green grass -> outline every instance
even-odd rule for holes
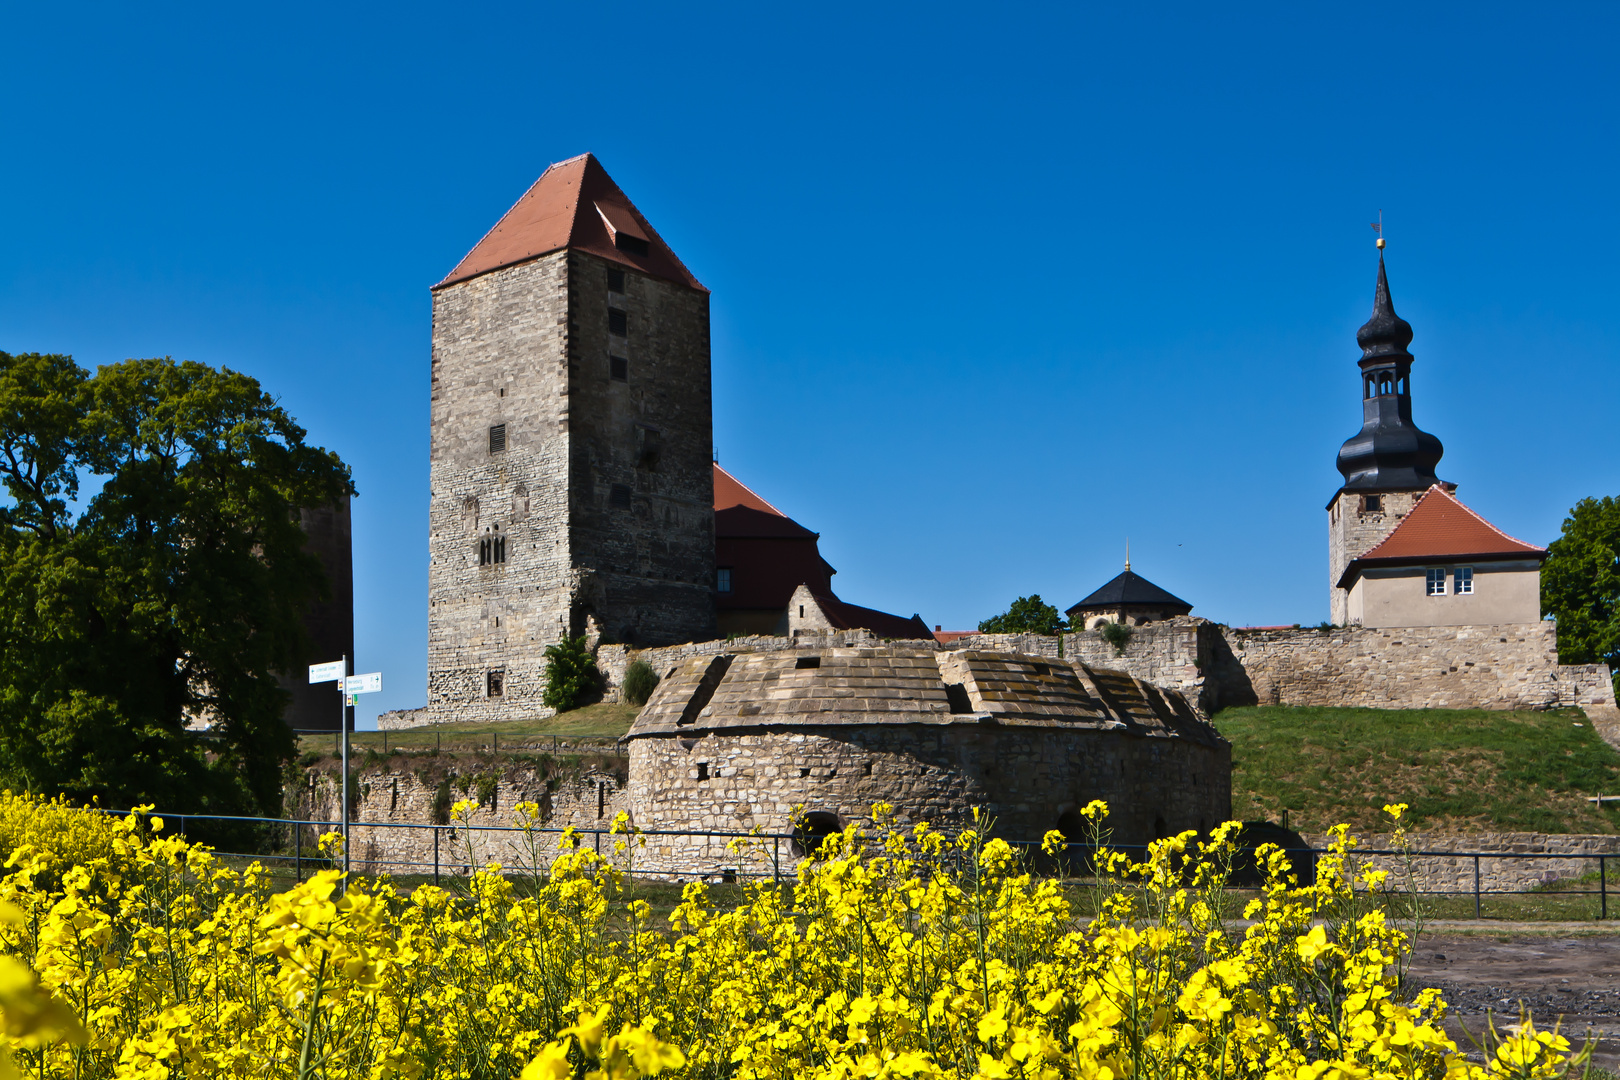
[[[1414,828],[1437,831],[1499,830],[1562,833],[1620,833],[1620,807],[1597,808],[1587,796],[1620,794],[1620,753],[1603,741],[1580,710],[1527,711],[1443,710],[1388,710],[1270,706],[1226,709],[1215,717],[1215,726],[1233,743],[1233,813],[1239,820],[1279,820],[1286,808],[1291,829],[1319,833],[1340,821],[1360,832],[1388,831],[1385,803],[1409,803],[1408,822]]]
[[[351,754],[371,750],[395,749],[414,750],[491,749],[498,743],[501,750],[545,749],[551,739],[581,739],[614,740],[626,734],[640,709],[636,706],[624,703],[598,703],[567,712],[545,720],[523,720],[493,723],[454,723],[384,732],[356,732],[351,734]],[[335,733],[300,736],[299,752],[331,753],[336,737]]]

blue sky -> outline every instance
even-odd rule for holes
[[[715,440],[722,464],[821,536],[843,598],[963,629],[1032,591],[1065,607],[1118,572],[1127,535],[1135,568],[1214,619],[1235,624],[1314,623],[1327,618],[1326,523],[1337,446],[1360,426],[1354,331],[1369,314],[1376,263],[1369,222],[1384,210],[1396,309],[1415,326],[1414,416],[1447,447],[1440,471],[1464,500],[1509,533],[1544,545],[1576,499],[1620,490],[1613,369],[1620,339],[1616,7],[1603,5],[1151,6],[616,5],[9,5],[0,15],[5,87],[0,110],[0,350],[70,352],[85,366],[165,353],[250,372],[353,468],[358,662],[386,679],[361,715],[425,700],[429,290],[550,162],[591,150],[713,293]]]

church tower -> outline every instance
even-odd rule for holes
[[[1360,432],[1343,443],[1336,464],[1345,481],[1327,507],[1329,515],[1329,570],[1331,622],[1343,626],[1348,620],[1348,591],[1338,586],[1348,564],[1389,535],[1428,488],[1439,482],[1434,470],[1444,452],[1440,439],[1417,428],[1412,419],[1410,371],[1414,358],[1407,348],[1413,337],[1411,325],[1394,313],[1379,239],[1379,263],[1372,317],[1357,332],[1364,423]]]
[[[563,636],[599,632],[603,640],[656,646],[714,637],[714,550],[709,295],[594,158],[588,154],[551,166],[445,279],[433,288],[431,399],[428,709],[433,719],[484,720],[523,718],[541,711],[545,648]]]

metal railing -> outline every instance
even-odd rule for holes
[[[426,741],[427,728],[349,732],[351,753],[376,750],[378,742],[384,755],[395,751],[414,753],[470,751],[494,753],[536,751],[558,754],[580,752],[625,756],[617,738],[612,736],[516,735],[508,733],[503,740],[499,732],[460,734],[452,733],[447,739],[441,731],[434,731],[431,745]],[[312,746],[320,740],[331,739],[334,757],[341,756],[342,731],[338,729],[293,729],[302,746],[306,742]]]
[[[1356,848],[1353,855],[1396,858],[1460,860],[1472,862],[1472,890],[1416,890],[1421,897],[1472,899],[1473,919],[1484,919],[1483,902],[1491,897],[1596,897],[1597,919],[1608,919],[1607,861],[1620,859],[1620,853],[1581,853],[1368,849]],[[592,828],[536,826],[529,829],[514,826],[350,821],[352,830],[402,830],[432,833],[432,861],[366,856],[358,861],[394,875],[430,876],[437,886],[446,873],[460,874],[475,869],[469,848],[468,859],[452,859],[455,834],[462,833],[559,837],[568,830],[601,855],[606,840],[608,850],[627,835],[605,827]],[[745,840],[759,843],[761,867],[766,843],[770,847],[770,869],[748,869],[737,859],[713,859],[713,867],[707,871],[652,869],[649,876],[706,878],[728,883],[769,877],[779,883],[825,834],[817,832],[769,833],[714,830],[673,830],[637,829],[636,835],[653,839],[661,837],[726,841]],[[151,811],[148,816],[163,818],[166,832],[185,835],[188,822],[233,822],[288,829],[291,851],[235,852],[215,849],[218,857],[256,860],[270,867],[283,866],[300,882],[311,867],[332,865],[314,846],[305,854],[305,830],[338,831],[342,822],[316,819],[285,819],[224,815],[168,814]],[[1532,887],[1519,889],[1485,888],[1481,861],[1496,859],[1529,862],[1553,860],[1580,865],[1595,864],[1596,889],[1549,888],[1554,885],[1580,884],[1583,877],[1547,879]],[[1025,852],[1029,866],[1047,876],[1073,877],[1074,865],[1087,866],[1098,847],[1088,843],[1065,843],[1060,855],[1042,859],[1040,842],[1012,841],[1012,846]],[[1109,844],[1106,850],[1145,854],[1148,845]],[[1286,852],[1316,859],[1326,850],[1292,848]],[[130,812],[91,807],[104,814],[123,816]]]

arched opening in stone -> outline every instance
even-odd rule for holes
[[[837,814],[825,811],[812,811],[805,814],[795,825],[791,849],[794,856],[801,858],[813,855],[826,837],[842,832],[843,826]]]
[[[1160,840],[1167,838],[1170,834],[1167,824],[1162,816],[1155,816],[1153,831],[1153,839]]]

